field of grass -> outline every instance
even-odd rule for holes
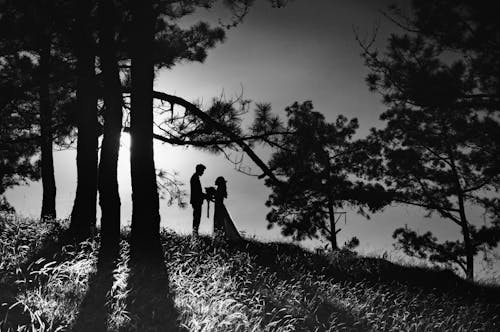
[[[382,259],[362,257],[346,251],[327,255],[313,254],[294,245],[248,241],[234,245],[215,241],[203,236],[195,243],[188,237],[165,231],[161,234],[165,265],[155,267],[131,265],[126,233],[120,245],[120,251],[113,262],[99,263],[98,238],[73,246],[57,245],[65,226],[58,223],[44,223],[5,215],[0,217],[0,331],[304,331],[500,331],[500,288],[467,283],[450,272],[398,265]]]

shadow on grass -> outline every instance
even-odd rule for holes
[[[117,266],[117,262],[119,257],[119,244],[117,243],[106,249],[100,249],[97,265],[97,272],[89,279],[89,287],[87,292],[79,307],[78,315],[73,326],[72,331],[107,331],[107,319],[110,312],[110,309],[107,303],[108,295],[112,287],[114,281],[114,277],[113,273]]]
[[[132,254],[129,263],[129,269],[128,288],[130,292],[128,295],[127,310],[131,320],[127,331],[188,331],[180,326],[179,314],[174,304],[175,293],[169,287],[169,281],[167,268],[163,260],[163,253],[160,245],[155,253],[150,255],[138,254]]]
[[[359,256],[341,252],[337,254],[321,255],[310,253],[301,248],[294,245],[283,243],[271,243],[267,244],[254,241],[246,241],[243,243],[232,247],[233,250],[248,252],[255,257],[258,264],[266,267],[281,276],[285,277],[291,273],[293,268],[276,260],[279,254],[284,254],[289,257],[294,257],[300,260],[306,270],[322,275],[333,277],[337,281],[343,281],[356,282],[361,281],[376,284],[384,284],[391,285],[395,283],[406,285],[419,290],[431,291],[436,294],[447,293],[459,297],[463,297],[471,299],[480,298],[483,302],[494,303],[500,303],[500,286],[482,285],[464,280],[451,271],[415,266],[407,266],[394,263],[382,258]]]
[[[23,307],[19,305],[15,305],[17,301],[16,297],[23,291],[33,288],[44,282],[43,278],[36,282],[26,282],[32,278],[31,271],[37,271],[46,264],[51,261],[59,262],[64,259],[61,254],[63,247],[68,244],[61,234],[57,234],[58,229],[56,229],[53,234],[43,241],[39,246],[28,252],[14,274],[3,273],[7,271],[1,271],[0,276],[0,331],[16,330],[18,326],[22,325],[29,324],[31,320],[29,313],[25,311]]]
[[[218,242],[208,238],[202,238],[205,247],[209,248],[215,244],[214,251],[220,250],[220,255],[242,252],[250,253],[256,258],[255,263],[262,268],[272,272],[279,281],[275,284],[279,287],[275,290],[272,285],[263,285],[248,278],[244,283],[244,287],[264,290],[259,292],[265,295],[265,303],[264,310],[265,314],[262,318],[260,326],[263,330],[270,324],[286,319],[291,316],[304,318],[295,323],[294,329],[301,331],[349,331],[358,332],[371,330],[365,320],[359,317],[337,299],[318,294],[317,284],[305,278],[297,277],[293,267],[276,261],[276,253],[263,250],[266,246],[259,248],[252,246],[251,242],[244,241],[230,242]],[[290,298],[285,297],[280,286],[284,283],[290,283]],[[294,299],[293,294],[301,293],[300,297]]]

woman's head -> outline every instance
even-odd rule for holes
[[[217,177],[215,181],[215,185],[219,186],[224,185],[225,187],[226,181],[222,176],[218,176],[220,177]]]
[[[221,176],[219,176],[215,181],[215,185],[217,186],[219,191],[222,192],[223,197],[227,197],[227,195],[226,180]]]

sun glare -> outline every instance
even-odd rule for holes
[[[121,188],[125,183],[130,183],[130,135],[127,133],[122,133],[120,140],[120,147],[118,165],[118,177]]]

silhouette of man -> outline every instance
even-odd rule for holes
[[[205,196],[203,192],[199,177],[203,174],[206,167],[201,164],[197,164],[195,173],[192,176],[190,180],[190,202],[192,206],[193,210],[193,236],[196,237],[198,236],[198,231],[200,223],[201,216],[202,210],[202,206]]]

